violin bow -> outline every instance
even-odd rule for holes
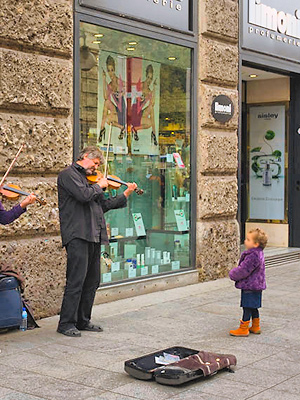
[[[14,165],[17,160],[17,159],[25,146],[25,143],[23,143],[19,149],[14,159],[13,160],[5,173],[0,182],[0,187],[2,186],[4,182]]]
[[[112,128],[112,124],[111,122],[109,130],[108,141],[106,155],[105,166],[104,177],[107,178],[108,172],[108,160],[110,144],[111,140]]]

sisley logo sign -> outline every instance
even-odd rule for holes
[[[242,0],[242,18],[243,24],[242,47],[248,49],[276,57],[300,63],[300,0]]]

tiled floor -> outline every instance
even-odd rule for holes
[[[264,306],[261,313],[263,331],[261,335],[239,338],[230,337],[227,331],[237,326],[240,317],[239,293],[228,279],[204,283],[119,301],[94,307],[93,320],[102,324],[105,329],[103,333],[84,333],[81,338],[69,338],[55,333],[57,317],[40,321],[41,328],[33,331],[11,333],[0,336],[0,400],[131,400],[135,399],[144,400],[241,400],[245,399],[262,400],[300,400],[300,324],[299,314],[300,304],[300,263],[274,267],[267,270],[268,288],[264,295]],[[238,363],[235,374],[224,372],[208,379],[203,379],[181,387],[169,387],[150,382],[136,381],[123,371],[124,360],[173,345],[181,345],[203,350],[231,353],[237,355]]]

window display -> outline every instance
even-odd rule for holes
[[[80,26],[80,46],[84,48],[85,57],[96,59],[95,63],[80,63],[87,66],[81,69],[80,96],[80,146],[97,145],[108,155],[109,164],[108,173],[119,177],[124,181],[135,181],[144,193],[139,196],[135,194],[130,198],[128,207],[106,215],[110,244],[102,247],[102,284],[180,270],[190,266],[190,118],[191,49],[82,22]],[[112,188],[113,195],[117,192]]]

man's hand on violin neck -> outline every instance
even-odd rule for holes
[[[24,209],[30,204],[31,204],[35,203],[36,199],[36,196],[33,194],[31,194],[25,198],[20,204],[20,206]]]
[[[124,192],[124,195],[127,197],[133,193],[137,188],[137,184],[135,183],[127,183],[127,188]]]
[[[103,189],[108,187],[108,180],[105,178],[102,178],[96,183]]]

